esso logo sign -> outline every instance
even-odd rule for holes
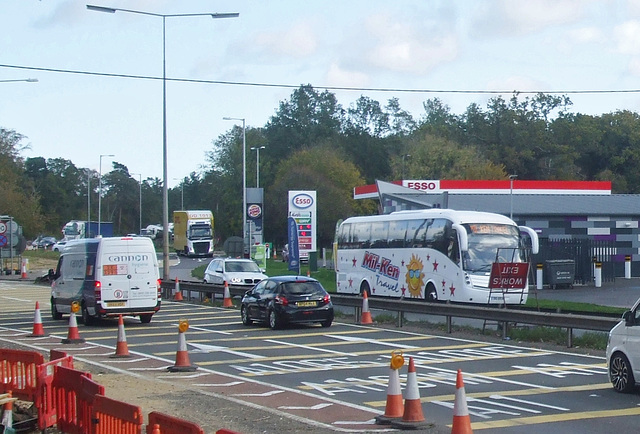
[[[313,199],[310,195],[306,194],[299,194],[295,196],[294,196],[292,200],[293,205],[298,208],[304,209],[309,207],[313,205]]]
[[[256,218],[260,216],[261,214],[261,208],[260,206],[256,204],[253,204],[248,207],[247,214],[252,218]]]
[[[408,181],[407,183],[407,187],[410,188],[422,191],[432,191],[437,189],[438,187],[436,182],[432,181]]]

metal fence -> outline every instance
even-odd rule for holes
[[[620,256],[617,251],[617,247],[615,242],[611,240],[573,239],[557,239],[541,238],[539,253],[532,256],[532,265],[539,263],[545,264],[549,260],[565,260],[570,259],[575,262],[575,274],[574,283],[587,284],[593,282],[594,278],[594,263],[597,261],[602,263],[602,282],[612,282],[615,280],[616,270],[624,265],[617,260]]]

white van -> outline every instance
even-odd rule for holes
[[[117,315],[139,316],[142,323],[149,323],[153,315],[160,310],[161,302],[161,292],[158,260],[152,241],[145,237],[111,237],[86,239],[69,242],[61,252],[51,289],[51,314],[54,319],[61,319],[63,314],[71,314],[72,303],[76,302],[80,305],[82,320],[87,326],[97,318],[119,316]]]
[[[638,300],[632,309],[624,313],[620,322],[612,328],[609,334],[606,352],[609,379],[616,391],[626,393],[634,391],[636,385],[640,383],[640,300]]]

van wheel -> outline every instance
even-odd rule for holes
[[[610,361],[609,374],[613,387],[617,392],[624,393],[628,393],[633,391],[635,387],[635,382],[632,370],[628,358],[623,354],[618,352],[613,355]]]
[[[89,313],[85,305],[83,303],[82,308],[82,321],[84,325],[89,326],[94,324],[94,319]]]
[[[141,323],[146,324],[150,323],[153,315],[151,314],[142,314],[141,316],[140,314],[140,319]]]
[[[53,320],[60,320],[62,319],[62,315],[59,311],[58,313],[56,306],[55,301],[52,297],[51,300],[51,315]]]

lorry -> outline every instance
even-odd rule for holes
[[[113,222],[103,222],[75,220],[72,220],[67,222],[62,229],[63,239],[64,242],[78,239],[93,238],[99,235],[105,237],[109,237],[113,236]],[[101,229],[98,231],[98,226]]]
[[[174,223],[173,231],[174,241],[174,248],[179,255],[192,256],[213,256],[214,248],[214,240],[213,235],[214,221],[212,212],[209,210],[182,210],[180,211],[174,211]]]

